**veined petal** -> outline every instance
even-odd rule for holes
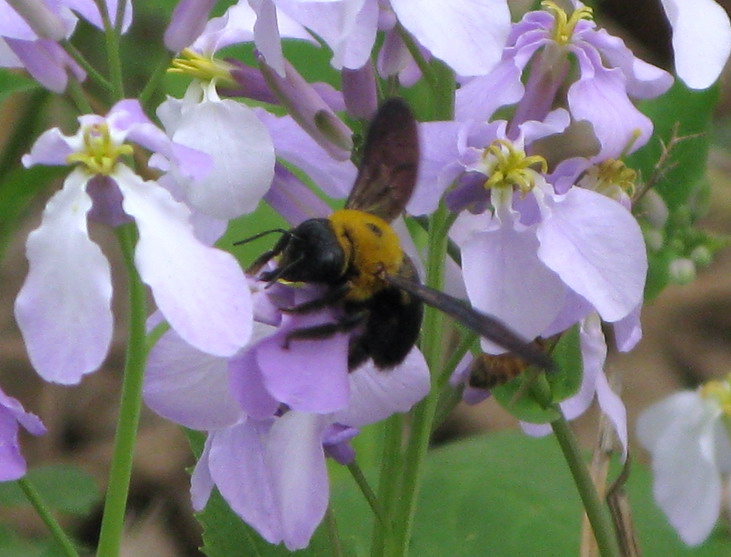
[[[428,367],[420,351],[414,347],[404,361],[393,369],[385,371],[376,368],[370,360],[350,374],[350,404],[346,410],[336,413],[333,418],[336,423],[357,427],[382,420],[397,412],[406,412],[428,393],[431,385]]]
[[[240,103],[232,100],[220,100],[193,104],[185,107],[172,135],[173,142],[207,153],[213,158],[213,168],[204,178],[197,180],[186,180],[183,184],[190,205],[204,213],[220,219],[231,219],[253,211],[270,186],[274,175],[274,146],[267,130],[251,109]]]
[[[185,341],[202,351],[219,356],[230,356],[247,343],[251,334],[252,322],[251,295],[245,277],[236,260],[230,254],[204,245],[195,238],[189,219],[191,214],[185,206],[175,201],[168,191],[153,182],[145,182],[124,165],[119,165],[114,177],[124,196],[123,206],[126,212],[135,218],[140,234],[135,256],[136,264],[142,278],[151,288],[158,307],[170,324]]]
[[[586,63],[578,51],[583,76],[569,88],[567,96],[571,113],[576,120],[586,120],[592,124],[594,132],[602,147],[597,159],[617,158],[626,151],[631,153],[646,144],[652,134],[653,128],[651,120],[637,109],[628,99],[625,80],[620,69],[605,69],[600,62],[596,62],[591,71],[585,71]]]
[[[173,52],[178,52],[192,43],[203,31],[206,25],[206,21],[209,13],[217,0],[181,0],[174,9],[170,22],[164,34],[164,42],[166,47]]]
[[[29,273],[15,303],[15,315],[24,338],[31,362],[40,375],[46,380],[66,384],[77,384],[83,375],[98,369],[106,356],[112,336],[112,316],[110,305],[112,291],[109,264],[97,245],[89,239],[87,228],[87,215],[92,201],[84,189],[89,178],[82,170],[75,170],[67,178],[62,189],[50,199],[45,209],[40,227],[30,234],[27,245]]]
[[[524,94],[524,87],[520,78],[520,71],[512,59],[504,59],[489,74],[474,78],[456,91],[455,110],[456,120],[474,119],[487,121],[496,110],[502,106],[518,102]]]
[[[259,532],[262,537],[272,544],[281,543],[283,536],[281,511],[274,490],[272,478],[272,469],[267,450],[267,439],[273,420],[261,421],[249,420],[223,430],[211,433],[212,437],[208,461],[210,474],[218,489],[233,511]]]
[[[459,74],[464,76],[481,75],[489,72],[498,61],[506,44],[510,28],[510,14],[506,0],[452,0],[445,2],[438,0],[391,0],[391,4],[401,24],[424,46],[436,57],[442,59]]]
[[[550,204],[552,215],[544,219],[538,229],[537,235],[540,242],[538,256],[547,266],[555,271],[568,286],[592,303],[604,320],[612,322],[622,319],[635,309],[642,299],[647,267],[646,253],[642,234],[634,217],[617,202],[593,191],[574,187]]]
[[[347,351],[349,335],[340,333],[329,338],[309,340],[301,339],[292,339],[286,349],[284,345],[287,332],[296,329],[315,326],[332,320],[326,311],[315,314],[296,316],[296,326],[288,325],[286,321],[278,333],[262,341],[256,348],[257,361],[262,371],[265,386],[274,398],[286,404],[292,409],[305,412],[327,413],[345,409],[349,400],[349,387],[347,367]]]
[[[244,417],[240,406],[230,393],[228,371],[228,360],[199,351],[183,341],[174,330],[169,330],[158,340],[149,353],[143,388],[144,401],[153,411],[167,419],[192,429],[203,430],[219,429],[233,424]]]
[[[465,283],[470,299],[474,307],[496,317],[527,339],[534,339],[556,318],[563,304],[565,289],[559,277],[537,258],[538,242],[534,232],[529,229],[521,231],[515,229],[509,224],[474,233],[462,247],[462,254]],[[492,353],[503,353],[504,349],[482,339],[483,350]]]
[[[691,89],[705,89],[715,82],[728,59],[731,48],[731,26],[726,11],[713,0],[695,0],[691,2],[684,0],[660,0],[673,30],[672,40],[677,74]]]
[[[268,466],[270,466],[273,491],[276,503],[281,513],[283,541],[289,550],[301,549],[307,546],[314,531],[321,521],[327,509],[329,497],[329,486],[322,441],[323,432],[329,421],[326,416],[291,411],[275,421],[271,428],[267,445]]]

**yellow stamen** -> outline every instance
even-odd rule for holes
[[[86,166],[89,173],[107,175],[112,173],[119,157],[133,154],[133,148],[126,144],[117,144],[112,140],[107,123],[100,123],[85,127],[83,132],[84,150],[71,154],[66,158],[69,164],[79,163]]]
[[[731,374],[728,374],[725,379],[708,381],[699,388],[699,392],[702,397],[713,400],[718,403],[723,413],[727,416],[731,416]]]
[[[590,188],[611,198],[617,198],[617,194],[623,192],[632,197],[635,191],[637,175],[636,171],[626,166],[622,161],[613,159],[607,159],[587,170],[585,179],[591,182]]]
[[[545,10],[552,13],[555,19],[555,26],[553,32],[553,39],[558,43],[562,45],[570,43],[575,28],[578,22],[584,19],[593,20],[593,12],[591,7],[586,6],[582,6],[573,11],[570,18],[565,11],[552,0],[544,0],[540,4]]]
[[[517,187],[523,195],[533,189],[538,173],[547,173],[547,161],[539,155],[527,156],[524,150],[516,147],[513,143],[502,139],[497,139],[484,151],[483,156],[489,176],[488,180],[484,183],[485,188],[510,188]],[[540,165],[540,171],[530,168],[534,165]]]
[[[230,73],[235,66],[217,58],[203,56],[190,49],[184,49],[181,53],[181,57],[173,59],[171,66],[167,71],[170,73],[176,73],[188,75],[205,82],[216,80],[219,84],[232,87],[236,85],[236,82]]]

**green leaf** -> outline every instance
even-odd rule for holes
[[[230,557],[234,555],[244,555],[248,557],[288,557],[293,555],[299,557],[331,557],[332,555],[325,529],[322,524],[315,533],[308,548],[302,550],[291,552],[282,545],[273,545],[264,540],[255,530],[242,521],[230,508],[218,492],[215,489],[204,511],[195,515],[203,528],[203,553],[209,557]]]
[[[23,74],[6,69],[0,69],[0,102],[4,100],[14,93],[39,89],[42,87],[39,83]]]
[[[94,479],[79,467],[68,465],[54,465],[30,470],[26,476],[27,480],[36,488],[46,505],[53,510],[79,516],[88,515],[101,499],[101,495]],[[7,506],[30,505],[19,486],[14,482],[0,483],[0,504]]]
[[[583,376],[583,362],[580,344],[579,326],[576,325],[562,334],[553,351],[552,356],[557,367],[555,372],[546,373],[546,378],[551,388],[552,397],[554,402],[560,402],[576,394],[580,388]]]
[[[410,555],[414,557],[435,557],[516,556],[549,557],[578,555],[583,509],[576,488],[554,437],[533,438],[514,432],[505,432],[453,442],[428,453],[416,515]],[[706,543],[696,548],[687,548],[679,539],[653,501],[650,472],[637,464],[633,466],[627,488],[643,554],[649,556],[662,555],[704,557],[729,556],[731,537],[720,526]],[[359,547],[368,547],[372,517],[359,496],[344,485],[333,485],[333,501],[343,538],[356,541]],[[618,466],[614,465],[609,478],[616,477]]]
[[[19,219],[35,196],[39,195],[51,181],[68,172],[67,168],[61,167],[35,166],[29,169],[17,167],[4,176],[0,177],[0,261],[3,256],[10,237],[15,231]]]

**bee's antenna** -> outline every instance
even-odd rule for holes
[[[268,272],[262,274],[261,279],[267,282],[265,288],[269,288],[271,286],[285,273],[300,264],[305,259],[304,255],[300,255],[298,258],[291,262],[287,265],[283,267],[278,268],[272,271]]]
[[[280,228],[276,228],[278,229],[273,229],[261,232],[245,239],[238,241],[234,242],[233,245],[240,245],[245,244],[260,238],[269,234],[277,232],[281,233],[285,235],[292,235],[291,231]]]

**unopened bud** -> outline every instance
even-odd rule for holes
[[[59,15],[51,10],[43,0],[7,0],[8,4],[20,15],[34,32],[41,38],[56,41],[62,41],[66,36],[66,25]]]
[[[669,269],[669,273],[671,281],[682,285],[692,282],[696,277],[696,266],[689,258],[678,258],[670,263]]]

